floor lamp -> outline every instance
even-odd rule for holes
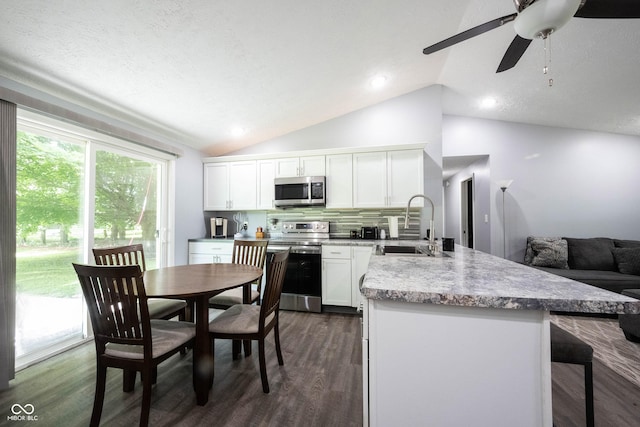
[[[512,184],[513,180],[503,180],[498,182],[499,187],[502,191],[502,199],[503,221],[503,258],[507,259],[506,258],[506,227],[505,204],[505,193],[508,187]]]

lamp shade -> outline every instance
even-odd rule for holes
[[[575,14],[580,6],[581,0],[537,0],[519,13],[514,23],[514,28],[517,34],[526,39],[532,39],[538,37],[544,38],[549,34],[556,31],[567,23]]]
[[[508,180],[501,180],[497,182],[498,185],[502,191],[505,191],[513,182],[512,178]]]

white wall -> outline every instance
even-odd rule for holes
[[[443,116],[443,156],[478,155],[490,155],[490,188],[489,193],[492,253],[502,257],[502,193],[496,182],[503,179],[514,179],[505,195],[507,248],[507,258],[522,262],[524,252],[525,240],[528,235],[582,237],[595,237],[600,236],[640,240],[638,217],[640,210],[640,195],[635,187],[640,178],[640,137],[511,123],[454,116]]]
[[[175,252],[174,265],[183,265],[188,263],[188,239],[205,237],[205,222],[203,214],[203,172],[202,153],[185,147],[183,155],[175,161],[175,208],[174,212],[175,218],[174,248]]]
[[[348,147],[359,147],[424,143],[434,143],[439,146],[441,135],[442,110],[441,105],[441,86],[430,86],[353,112],[240,150],[229,154],[247,154],[274,153],[303,150]],[[437,152],[441,152],[438,146]]]

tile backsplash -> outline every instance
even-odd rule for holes
[[[231,212],[216,212],[208,211],[204,212],[205,219],[206,233],[210,234],[209,218],[219,216],[229,219],[228,234],[231,238],[237,230],[233,218],[238,215],[246,219],[249,223],[248,236],[255,236],[256,227],[261,226],[267,234],[281,234],[283,221],[329,221],[331,238],[350,238],[350,230],[359,230],[364,226],[377,226],[386,231],[389,237],[389,226],[387,217],[394,216],[398,217],[398,229],[399,239],[420,239],[420,219],[422,207],[410,208],[410,215],[409,228],[405,230],[404,225],[405,208],[369,209],[326,209],[315,207],[313,208],[293,208],[265,211]]]

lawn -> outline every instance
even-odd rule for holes
[[[79,283],[71,262],[79,262],[80,248],[26,248],[17,250],[16,257],[16,282],[17,292],[33,295],[39,295],[57,297],[73,297],[81,294]]]

